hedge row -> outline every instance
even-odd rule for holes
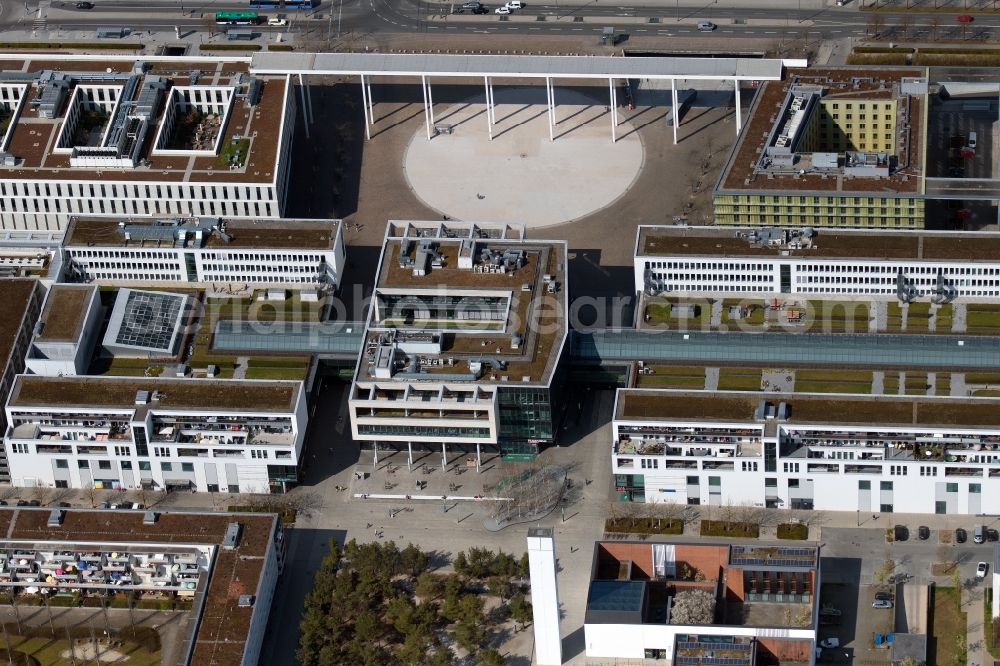
[[[683,523],[680,519],[665,518],[661,519],[655,518],[618,518],[616,519],[607,519],[605,523],[605,532],[612,533],[653,534],[678,535],[683,533]]]
[[[722,521],[723,520],[702,520],[700,524],[700,532],[701,536],[735,537],[742,538],[759,538],[759,525],[750,523]]]
[[[777,539],[784,539],[803,540],[808,539],[809,530],[808,526],[800,523],[785,523],[777,525]]]
[[[0,42],[0,48],[9,49],[76,49],[99,50],[140,50],[146,47],[143,43],[114,42],[94,42],[90,43],[78,42]]]
[[[201,51],[258,51],[262,49],[261,45],[255,44],[203,44],[199,46]]]

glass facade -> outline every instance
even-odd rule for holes
[[[490,437],[490,430],[487,426],[483,428],[475,427],[432,426],[390,424],[358,424],[358,434],[371,435],[398,436],[427,437],[437,436],[446,437],[457,437],[480,438],[486,439]]]
[[[499,419],[499,442],[504,456],[534,456],[542,445],[551,444],[554,440],[555,431],[550,389],[544,388],[513,388],[503,387],[498,390]]]

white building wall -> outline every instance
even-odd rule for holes
[[[815,452],[824,451],[835,457],[808,457],[802,448],[794,455],[777,457],[775,471],[766,471],[763,453],[754,456],[676,455],[646,455],[612,452],[612,473],[618,475],[643,475],[646,502],[696,503],[703,505],[746,504],[764,506],[769,498],[778,500],[777,508],[791,508],[794,498],[812,498],[814,510],[856,511],[877,514],[888,504],[895,513],[1000,514],[1000,452],[968,450],[965,461],[881,459],[862,459],[860,454],[881,455],[881,448],[840,447],[813,447]],[[824,426],[814,426],[816,430],[866,433],[899,431],[899,428]],[[644,424],[633,420],[615,420],[613,441],[618,442],[619,433]],[[955,428],[950,429],[920,428],[919,433],[980,434],[984,431]],[[650,421],[645,424],[652,427],[666,425],[697,428],[697,423]],[[870,472],[848,471],[851,466],[864,466],[877,470]],[[697,449],[708,445],[693,442],[685,446]],[[800,426],[788,426],[798,432],[804,429]],[[693,469],[679,466],[694,463]],[[731,424],[745,428],[752,424]],[[1000,431],[986,433],[1000,436]],[[699,483],[688,483],[694,477]]]
[[[266,631],[271,606],[278,578],[282,570],[283,549],[283,539],[278,535],[272,535],[265,553],[262,571],[256,592],[256,596],[250,622],[241,666],[257,666],[260,659],[260,653]]]
[[[752,637],[765,635],[776,638],[815,640],[815,632],[810,629],[742,627],[729,625],[725,626],[701,626],[645,624],[598,624],[588,623],[584,625],[585,649],[587,657],[593,658],[637,660],[641,663],[645,655],[645,650],[666,650],[668,655],[674,655],[674,646],[677,635],[695,633],[699,635]]]
[[[790,272],[790,294],[837,296],[870,296],[895,298],[897,293],[897,274],[901,269],[919,297],[928,297],[934,294],[939,270],[943,275],[947,285],[957,291],[958,298],[977,300],[1000,300],[1000,260],[989,262],[967,262],[836,259],[785,257],[637,256],[634,261],[634,278],[636,291],[644,291],[646,269],[651,270],[655,279],[664,280],[664,294],[755,296],[781,293],[781,270],[784,265]]]

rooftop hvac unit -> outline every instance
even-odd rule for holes
[[[238,607],[248,608],[253,606],[255,602],[255,595],[244,594],[239,596],[238,601]]]
[[[153,511],[145,511],[143,518],[143,525],[151,525],[155,524],[158,518],[158,513]]]
[[[226,550],[233,550],[239,546],[242,530],[242,525],[237,522],[231,522],[227,527],[223,543],[223,548]]]
[[[55,509],[50,512],[47,524],[47,526],[51,528],[60,527],[63,521],[65,512],[59,509]]]
[[[135,397],[135,405],[144,405],[149,403],[150,399],[150,392],[143,390],[137,390]]]

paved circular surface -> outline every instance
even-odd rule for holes
[[[643,147],[639,135],[628,123],[617,126],[618,142],[611,143],[611,117],[605,106],[558,106],[554,141],[549,140],[548,116],[545,105],[504,104],[496,106],[496,125],[490,142],[484,103],[457,105],[436,111],[435,125],[453,125],[453,134],[438,134],[429,141],[423,123],[407,147],[404,163],[406,177],[414,193],[428,206],[456,220],[521,223],[530,228],[547,226],[575,220],[607,206],[627,191],[643,167]]]

